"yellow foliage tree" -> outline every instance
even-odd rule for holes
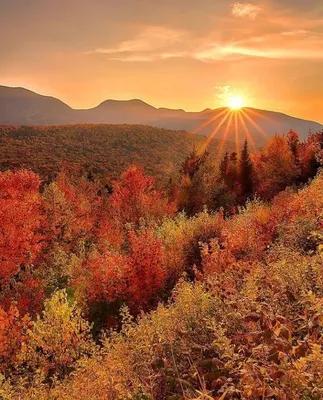
[[[82,317],[81,313],[75,303],[70,304],[65,290],[61,290],[56,292],[50,299],[45,302],[45,308],[41,317],[38,316],[37,320],[32,323],[32,327],[28,330],[26,341],[23,345],[22,350],[22,360],[26,362],[32,369],[40,372],[46,377],[54,376],[63,377],[74,369],[77,361],[83,356],[89,355],[94,351],[95,347],[90,335],[90,326]]]

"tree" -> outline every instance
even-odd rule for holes
[[[212,193],[211,187],[214,182],[214,167],[210,161],[209,153],[205,152],[199,156],[195,148],[191,153],[184,162],[180,171],[180,175],[181,173],[179,188],[177,192],[177,200],[178,208],[185,211],[188,215],[192,215],[202,211],[203,207],[211,205]]]
[[[82,317],[81,313],[75,303],[71,303],[68,298],[65,290],[55,292],[52,297],[44,302],[44,310],[41,316],[38,316],[36,321],[32,322],[31,328],[27,332],[26,340],[22,347],[21,356],[21,360],[27,364],[32,371],[39,371],[47,378],[55,375],[62,378],[69,372],[75,368],[77,360],[93,351],[94,347],[90,334],[90,326]]]
[[[101,204],[101,199],[97,194],[97,186],[83,178],[72,178],[72,176],[68,176],[66,172],[61,172],[56,181],[47,186],[44,193],[46,216],[46,228],[48,236],[53,242],[58,242],[68,249],[72,248],[80,242],[85,240],[90,241],[92,231],[96,225],[96,216]]]
[[[39,193],[40,180],[36,174],[26,170],[22,170],[17,172],[8,172],[0,173],[0,219],[1,223],[0,238],[0,282],[4,283],[17,274],[23,264],[30,264],[34,262],[41,249],[41,241],[42,237],[40,231],[42,219],[41,210],[41,199]]]
[[[42,296],[40,284],[33,277],[37,262],[45,243],[42,229],[44,220],[43,213],[43,203],[39,192],[40,180],[38,176],[31,171],[23,170],[15,172],[6,172],[0,173],[0,219],[1,223],[0,234],[0,303],[7,308],[13,300],[18,300],[18,308],[23,313],[28,311],[35,312],[33,308],[39,305]]]
[[[299,135],[295,132],[292,130],[291,129],[287,135],[287,142],[290,149],[294,157],[295,163],[296,165],[299,164],[299,154],[300,148]]]
[[[21,317],[18,309],[12,304],[7,311],[0,307],[0,372],[4,372],[9,370],[9,368],[14,366],[18,359],[22,344],[25,340],[27,330],[31,323],[30,319],[28,315]]]
[[[220,175],[221,179],[225,182],[226,180],[229,164],[229,155],[228,151],[226,151],[222,160],[221,161],[219,169],[220,169]]]
[[[308,179],[312,178],[316,175],[318,170],[323,164],[323,131],[316,133],[311,133],[308,137],[306,141],[300,145],[299,156],[301,175],[302,181],[306,182]]]
[[[182,176],[187,177],[188,177],[192,180],[194,176],[205,162],[208,157],[209,153],[205,152],[203,154],[199,155],[195,146],[189,155],[182,164],[180,172]]]
[[[265,199],[270,199],[290,185],[296,183],[300,174],[299,168],[295,163],[295,158],[286,138],[286,137],[275,135],[268,143],[264,151],[255,156],[254,161],[255,161],[256,183],[256,193]]]
[[[138,232],[129,232],[130,249],[130,253],[128,257],[128,265],[126,278],[128,282],[127,294],[129,303],[136,311],[143,307],[147,306],[154,296],[161,290],[165,283],[167,277],[165,267],[165,257],[164,248],[161,239],[157,238],[154,234],[148,231]]]
[[[165,198],[162,192],[154,187],[154,178],[149,176],[145,176],[142,168],[134,166],[126,170],[121,176],[119,181],[114,182],[113,187],[113,192],[109,198],[108,205],[112,206],[110,216],[118,223],[122,225],[129,223],[134,224],[138,226],[141,219],[143,219],[147,222],[151,222],[159,219],[167,215],[172,215],[175,211],[175,207],[174,203],[169,203],[167,198]]]
[[[244,201],[248,198],[252,196],[253,192],[253,180],[252,176],[253,170],[253,165],[249,154],[248,143],[246,138],[243,148],[241,152],[239,170],[239,177],[241,192],[241,196]]]

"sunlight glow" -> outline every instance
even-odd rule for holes
[[[266,139],[268,139],[267,135],[264,130],[260,127],[254,119],[259,116],[257,112],[251,109],[240,106],[243,102],[243,98],[239,98],[239,101],[235,101],[231,103],[230,107],[223,110],[203,123],[201,126],[197,128],[196,132],[212,123],[216,125],[206,140],[202,147],[202,151],[206,150],[213,139],[219,140],[219,152],[217,161],[219,161],[225,151],[226,141],[234,140],[236,145],[236,151],[238,154],[241,149],[241,145],[245,138],[247,139],[252,150],[256,152],[255,137],[253,136],[261,134]],[[250,129],[250,124],[251,126],[251,132]]]
[[[237,110],[241,109],[244,105],[244,99],[242,97],[238,96],[233,96],[228,99],[228,106],[233,110]]]

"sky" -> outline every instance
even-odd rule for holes
[[[291,115],[323,122],[323,0],[261,0],[257,1],[197,0],[0,0],[0,85],[22,86],[40,93],[57,97],[75,108],[90,108],[109,98],[116,99],[139,98],[157,107],[181,108],[190,111],[195,111],[226,106],[231,96],[242,96],[247,106],[283,112]]]

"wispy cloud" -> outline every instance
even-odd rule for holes
[[[323,45],[323,41],[320,45],[314,46],[310,46],[307,48],[300,46],[282,47],[280,46],[258,47],[247,44],[238,44],[234,43],[221,46],[210,47],[202,51],[197,51],[192,57],[204,62],[213,62],[221,60],[237,60],[245,58],[251,58],[286,59],[286,60],[295,59],[302,59],[323,60],[323,52],[319,50]]]
[[[233,3],[231,12],[234,17],[247,17],[254,20],[262,10],[263,10],[261,6],[249,3],[246,3],[236,2],[234,3]]]
[[[282,32],[282,35],[289,36],[301,36],[306,35],[310,32],[309,31],[302,29],[298,29],[300,30],[293,30]]]
[[[185,32],[183,31],[160,26],[147,26],[133,38],[122,42],[115,47],[105,48],[99,48],[94,50],[95,53],[115,55],[110,58],[122,58],[122,54],[124,54],[125,58],[129,58],[129,53],[148,53],[159,50],[170,48],[172,45],[180,43],[185,38]],[[146,54],[145,58],[150,58],[150,56]],[[145,56],[142,55],[139,60]]]
[[[217,30],[212,30],[204,36],[199,36],[192,31],[177,29],[161,26],[142,26],[140,31],[132,37],[113,46],[105,48],[99,48],[86,52],[86,54],[103,54],[111,60],[123,62],[150,62],[175,58],[193,59],[207,63],[224,61],[232,61],[247,58],[292,59],[308,59],[319,60],[323,59],[323,25],[321,20],[312,19],[313,27],[298,24],[298,17],[293,16],[280,18],[278,14],[273,16],[275,21],[271,18],[267,25],[264,21],[248,24],[248,29],[240,24],[234,26],[228,37],[219,35]],[[237,16],[244,16],[254,19],[263,8],[249,3],[233,3],[231,12]],[[296,30],[294,26],[301,26]]]

